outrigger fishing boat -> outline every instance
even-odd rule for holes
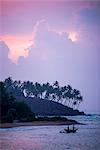
[[[67,129],[65,129],[63,130],[67,133],[75,133],[78,129],[74,127],[74,124],[72,129],[70,129],[68,125]]]
[[[69,128],[69,125],[68,127],[63,130],[65,131],[60,131],[60,133],[76,133],[76,132],[78,129],[74,127],[74,124],[72,129]]]

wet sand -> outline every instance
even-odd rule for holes
[[[30,122],[26,122],[22,123],[24,122],[14,123],[4,123],[0,124],[0,128],[9,128],[23,126],[51,126],[64,125],[68,125],[77,124],[81,124],[77,122],[73,120],[74,121],[69,121],[71,120],[67,121],[38,121]]]

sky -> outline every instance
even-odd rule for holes
[[[10,76],[14,79],[25,81],[28,80],[35,82],[45,83],[48,82],[52,83],[57,80],[58,80],[61,86],[70,84],[74,88],[79,89],[83,96],[84,100],[80,106],[80,110],[87,111],[100,111],[100,57],[100,1],[86,0],[47,0],[0,0],[0,80],[4,80],[6,78]]]

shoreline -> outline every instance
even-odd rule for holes
[[[84,124],[74,121],[34,121],[32,122],[25,122],[11,123],[2,123],[0,124],[0,128],[11,128],[15,127],[28,126],[53,126],[66,125],[74,125],[72,124],[77,125],[82,125]]]

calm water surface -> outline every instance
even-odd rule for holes
[[[87,125],[78,125],[76,126],[80,129],[74,135],[73,133],[67,134],[63,133],[59,133],[59,131],[63,130],[66,126],[40,126],[18,127],[6,129],[0,129],[0,150],[68,150],[66,149],[75,150],[100,150],[100,116],[94,115],[92,116],[80,116],[70,117],[68,118],[75,119],[78,121],[85,123],[87,123]]]

